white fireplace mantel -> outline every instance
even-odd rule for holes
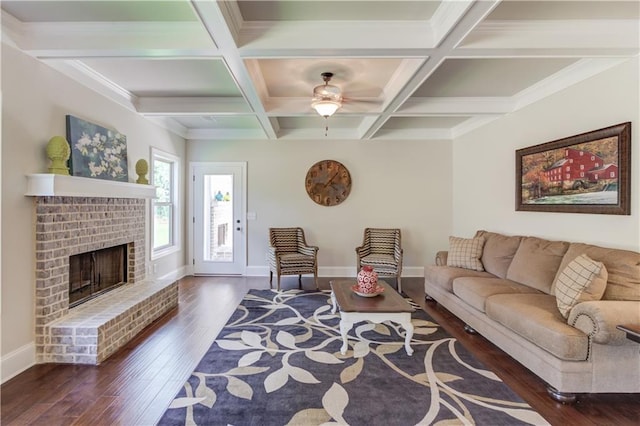
[[[26,196],[56,196],[89,197],[132,198],[155,198],[156,194],[155,187],[151,185],[95,179],[90,178],[52,174],[30,174],[26,176],[27,178],[27,187]]]

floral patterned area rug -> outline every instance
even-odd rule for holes
[[[364,425],[539,425],[548,423],[491,372],[487,370],[457,342],[416,305],[412,320],[415,329],[411,345],[415,352],[409,357],[404,350],[404,330],[398,325],[388,322],[377,324],[362,322],[354,325],[349,335],[349,349],[345,355],[340,355],[339,313],[331,314],[330,292],[250,290],[161,419],[159,425],[319,425],[323,424]]]

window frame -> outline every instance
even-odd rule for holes
[[[161,150],[151,147],[150,183],[154,186],[155,179],[154,172],[155,166],[155,162],[159,161],[170,164],[171,175],[170,180],[171,185],[170,192],[170,201],[166,202],[158,202],[156,198],[151,199],[150,224],[150,257],[152,261],[162,257],[179,251],[182,238],[180,223],[180,209],[179,205],[180,195],[180,178],[181,162],[179,157]],[[169,230],[169,244],[154,248],[155,243],[154,239],[155,233],[155,208],[159,206],[168,206],[171,213],[171,218]]]

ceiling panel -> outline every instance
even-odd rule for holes
[[[315,86],[323,84],[322,72],[333,72],[331,84],[339,86],[343,92],[344,96],[353,97],[378,97],[382,95],[384,88],[401,64],[401,59],[385,59],[369,58],[347,59],[338,58],[332,59],[262,59],[258,61],[259,67],[270,97],[311,97]]]
[[[530,86],[576,62],[574,58],[562,59],[538,58],[493,58],[491,59],[447,59],[413,95],[415,97],[483,97],[512,96]]]
[[[402,20],[429,20],[441,2],[437,1],[407,1],[351,0],[329,1],[300,0],[296,1],[290,0],[282,1],[239,1],[238,5],[244,21],[335,21]]]
[[[111,81],[126,89],[137,96],[150,97],[183,96],[204,96],[237,97],[242,95],[222,61],[215,59],[151,59],[111,58],[85,60],[84,63]]]
[[[81,1],[76,0],[68,1],[34,1],[30,0],[10,1],[2,0],[2,9],[24,22],[149,22],[158,21],[162,22],[177,21],[198,21],[189,1],[161,1],[149,0],[137,1],[133,0]]]

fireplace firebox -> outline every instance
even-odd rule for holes
[[[127,263],[128,244],[116,246],[69,256],[69,306],[73,307],[126,283],[127,277]]]

